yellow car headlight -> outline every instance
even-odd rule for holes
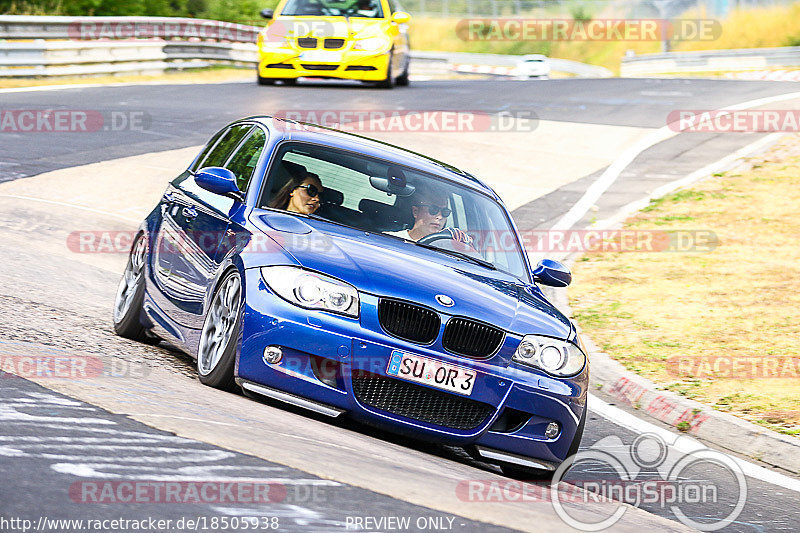
[[[370,37],[368,38],[356,40],[353,48],[354,50],[373,51],[377,51],[383,48],[389,47],[390,43],[387,38],[381,37]]]

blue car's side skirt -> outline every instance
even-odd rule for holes
[[[240,378],[236,378],[236,383],[242,388],[260,395],[264,396],[319,413],[333,418],[337,417],[345,412],[345,410],[301,397],[290,393],[244,380]]]

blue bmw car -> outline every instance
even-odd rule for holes
[[[588,361],[574,325],[545,298],[537,284],[564,287],[572,280],[567,268],[547,259],[532,267],[507,209],[492,189],[471,174],[419,154],[353,134],[261,115],[234,122],[216,133],[187,170],[170,183],[161,200],[137,231],[115,302],[113,320],[118,335],[145,342],[167,341],[195,358],[200,381],[209,386],[268,397],[333,417],[343,415],[398,433],[465,449],[477,459],[499,465],[508,476],[547,476],[578,449],[586,418]]]

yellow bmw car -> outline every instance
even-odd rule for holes
[[[374,83],[379,87],[390,88],[394,85],[408,85],[409,53],[410,48],[407,27],[410,15],[400,9],[395,0],[281,0],[275,10],[265,9],[260,14],[270,21],[258,37],[259,62],[257,67],[259,84],[268,85],[280,80],[287,84],[295,83],[300,77],[320,77],[359,80]]]

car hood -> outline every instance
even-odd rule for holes
[[[547,301],[535,287],[525,285],[511,275],[489,269],[436,251],[423,248],[409,242],[312,219],[305,219],[279,213],[258,216],[258,226],[289,253],[298,264],[306,268],[333,276],[354,286],[360,291],[383,297],[391,297],[415,302],[448,314],[470,317],[519,334],[542,334],[565,339],[573,333],[570,321]],[[436,295],[446,295],[456,303],[448,308],[437,302]]]

